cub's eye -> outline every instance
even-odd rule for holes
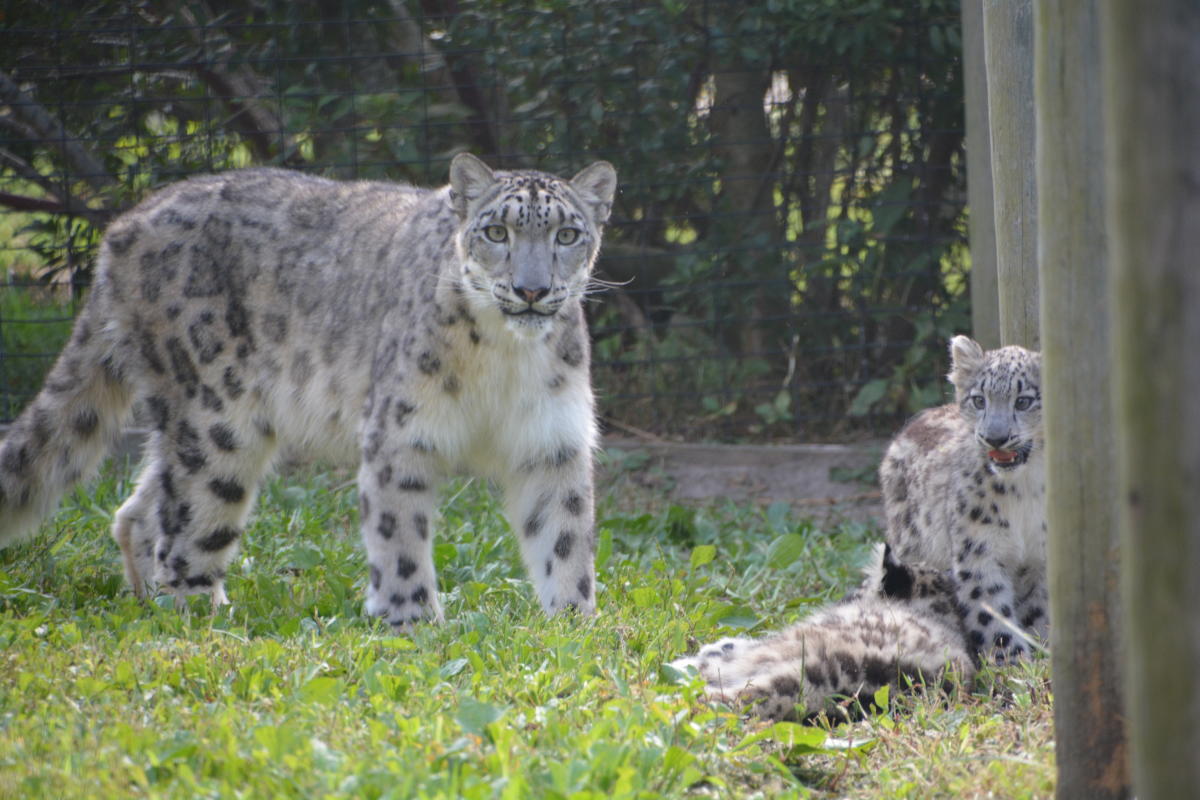
[[[563,228],[558,230],[556,237],[556,242],[561,245],[570,245],[575,243],[580,238],[580,230],[573,228]]]
[[[974,409],[983,410],[986,404],[985,398],[981,395],[972,395],[969,399]]]
[[[484,228],[484,235],[490,242],[501,243],[507,240],[508,234],[506,227],[501,225],[489,225]]]
[[[1025,411],[1030,409],[1033,403],[1033,398],[1023,396],[1017,398],[1014,404],[1015,411]]]

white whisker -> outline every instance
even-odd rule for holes
[[[587,286],[591,288],[595,287],[599,289],[610,289],[621,288],[632,283],[634,279],[630,278],[624,281],[611,281],[593,276],[589,278]]]

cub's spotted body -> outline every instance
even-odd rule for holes
[[[682,671],[694,666],[705,680],[707,695],[748,709],[762,717],[773,719],[805,718],[824,712],[842,713],[849,699],[857,698],[865,706],[877,690],[887,684],[904,690],[911,684],[940,683],[949,668],[965,683],[974,678],[976,667],[964,635],[952,577],[941,570],[896,562],[890,550],[880,546],[860,588],[839,602],[778,633],[762,639],[726,638],[702,648],[696,656],[677,660],[671,665]]]
[[[116,512],[113,533],[122,550],[127,577],[140,595],[156,584],[177,594],[208,593],[223,602],[224,580],[260,480],[281,447],[359,463],[360,526],[369,564],[366,610],[398,627],[441,615],[432,557],[436,488],[447,475],[466,471],[500,485],[537,596],[548,613],[571,607],[594,611],[592,456],[596,438],[586,333],[581,305],[614,195],[615,172],[601,161],[567,181],[542,172],[494,172],[473,156],[459,155],[450,166],[450,185],[439,190],[376,182],[342,183],[275,169],[255,169],[193,179],[168,187],[113,223],[102,244],[95,285],[70,341],[40,392],[0,448],[0,543],[11,542],[52,509],[64,490],[92,470],[136,401],[154,426],[135,492]]]
[[[971,646],[1003,663],[1029,653],[1029,637],[1045,640],[1049,634],[1048,595],[1046,579],[1044,434],[1042,429],[1039,354],[1014,345],[987,352],[967,337],[957,336],[951,342],[952,369],[949,377],[955,388],[956,403],[924,411],[910,421],[889,446],[880,468],[889,543],[901,559],[917,560],[954,572]]]

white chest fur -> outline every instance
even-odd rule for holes
[[[1002,515],[1009,523],[1007,542],[1009,552],[1002,554],[1005,562],[1015,566],[1022,565],[1044,566],[1046,556],[1045,511],[1045,480],[1044,457],[1040,449],[1034,451],[1028,462],[1012,479],[1004,480],[1006,492],[997,498]]]
[[[458,382],[455,392],[447,392],[444,377],[422,381],[415,387],[417,403],[428,411],[413,428],[413,433],[433,444],[446,472],[464,472],[502,481],[525,465],[560,452],[586,451],[593,447],[597,438],[592,396],[586,369],[564,369],[552,337],[524,338],[498,326],[485,331],[482,345],[453,340],[446,352],[444,372]]]

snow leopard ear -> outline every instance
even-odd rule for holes
[[[589,206],[596,225],[601,226],[609,219],[617,185],[616,169],[607,161],[597,161],[579,172],[570,181],[571,186]]]
[[[450,194],[453,205],[460,218],[465,219],[470,203],[483,195],[496,181],[495,173],[480,159],[468,153],[464,152],[456,155],[450,165],[449,175],[450,179]]]
[[[888,557],[888,551],[889,545],[879,542],[873,547],[870,555],[862,570],[862,581],[859,587],[851,594],[858,597],[861,593],[870,596],[879,596],[883,590],[883,581],[885,570],[884,562]]]
[[[882,589],[885,596],[893,598],[906,600],[911,598],[914,584],[914,578],[911,570],[896,560],[889,543],[884,549],[882,567],[883,571],[882,580]]]
[[[952,338],[949,349],[952,363],[951,370],[947,377],[956,387],[961,387],[983,364],[985,360],[985,353],[982,347],[975,341],[964,335],[959,335]]]
[[[1041,385],[1041,378],[1042,356],[1040,351],[1028,351],[1031,356],[1031,362],[1030,367],[1032,371],[1032,376],[1039,386]]]

